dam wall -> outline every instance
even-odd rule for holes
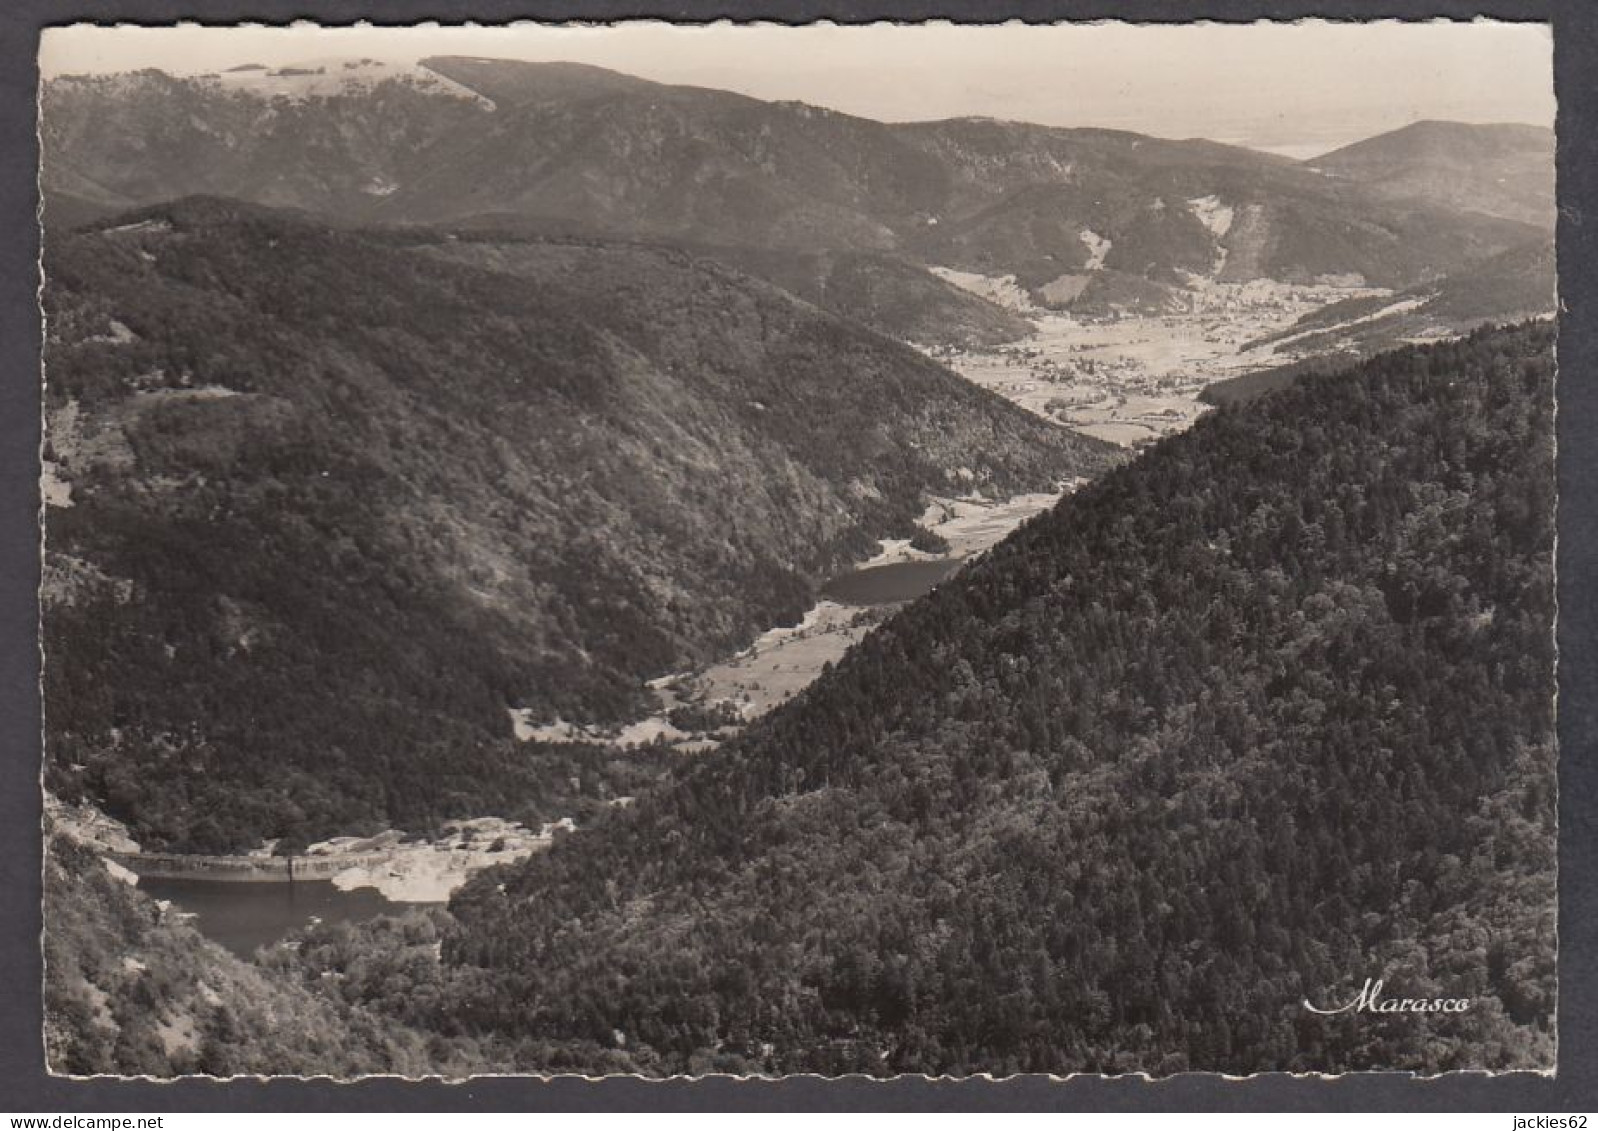
[[[135,853],[115,852],[106,855],[142,878],[228,882],[281,883],[331,880],[336,873],[354,867],[373,867],[388,863],[395,855],[392,849],[374,852],[283,857],[211,856],[188,854]]]

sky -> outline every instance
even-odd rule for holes
[[[42,74],[105,73],[153,67],[181,75],[217,71],[249,62],[277,66],[344,55],[404,62],[442,53],[593,64],[664,82],[724,88],[765,99],[793,99],[888,122],[981,115],[1050,125],[1114,127],[1166,137],[1205,137],[1305,158],[1421,119],[1553,124],[1552,39],[1546,24],[1473,21],[1145,25],[1112,22],[1044,25],[816,25],[723,24],[695,27],[638,22],[607,26],[517,24],[500,27],[420,25],[402,28],[288,26],[198,27],[73,26],[46,30],[39,55]]]

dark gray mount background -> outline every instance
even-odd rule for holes
[[[1384,0],[925,0],[921,2],[781,0],[559,0],[542,3],[478,0],[0,0],[0,755],[0,1108],[21,1114],[245,1110],[277,1111],[648,1110],[1452,1110],[1551,1113],[1598,1110],[1598,708],[1598,311],[1598,6],[1593,0]],[[79,1082],[46,1077],[40,1034],[39,654],[37,649],[39,344],[36,202],[36,52],[40,27],[81,21],[159,24],[187,18],[210,24],[371,21],[380,24],[668,18],[697,22],[725,18],[783,21],[945,18],[978,22],[1116,18],[1143,21],[1313,18],[1491,18],[1553,21],[1558,102],[1559,284],[1564,306],[1559,336],[1560,866],[1560,1061],[1558,1077],[1457,1075],[1424,1082],[1391,1073],[1321,1080],[1266,1075],[1242,1082],[1195,1074],[1167,1080],[1019,1077],[1006,1082],[900,1080],[667,1081],[500,1078],[456,1085],[378,1080],[349,1086],[323,1082]]]

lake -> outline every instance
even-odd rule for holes
[[[956,571],[962,563],[956,558],[943,560],[898,562],[863,568],[830,580],[822,588],[822,596],[839,604],[861,606],[897,603],[910,600],[925,594]]]
[[[291,883],[219,882],[142,878],[137,886],[155,899],[170,901],[177,910],[193,914],[195,929],[239,956],[249,958],[257,948],[276,943],[295,930],[308,925],[314,916],[324,922],[359,922],[382,914],[400,912],[413,904],[394,904],[370,887],[342,892],[330,880]]]

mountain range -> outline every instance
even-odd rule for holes
[[[950,284],[931,267],[1012,275],[1045,306],[1146,306],[1196,281],[1349,279],[1409,290],[1326,308],[1290,331],[1331,351],[1533,311],[1549,256],[1534,224],[1447,207],[1421,180],[1382,173],[1431,158],[1436,130],[1404,131],[1325,170],[1220,144],[975,119],[888,125],[805,105],[654,83],[591,67],[449,57],[406,68],[357,59],[178,79],[159,72],[53,79],[41,91],[49,285],[47,644],[77,661],[49,669],[55,788],[104,799],[154,845],[216,848],[495,807],[515,795],[535,818],[635,779],[636,765],[572,792],[509,746],[507,711],[541,722],[619,723],[651,708],[644,680],[721,656],[808,609],[820,583],[892,536],[907,537],[931,494],[1036,492],[1117,462],[1109,447],[1034,418],[899,343],[986,345],[1027,332],[1024,318]],[[1462,127],[1504,166],[1538,152],[1526,132]]]
[[[908,264],[1013,276],[1044,306],[1154,302],[1191,279],[1355,280],[1399,290],[1539,238],[1548,231],[1552,162],[1520,133],[1465,126],[1479,167],[1499,172],[1491,198],[1472,208],[1472,181],[1437,172],[1428,130],[1386,135],[1373,151],[1344,151],[1310,165],[1207,141],[1171,141],[1111,130],[1053,128],[981,118],[890,125],[799,103],[766,102],[724,91],[664,85],[579,65],[438,57],[398,74],[361,61],[183,79],[156,72],[53,79],[42,93],[46,215],[65,225],[110,210],[203,192],[303,210],[340,222],[404,224],[563,223],[636,238],[751,248],[886,254]]]

